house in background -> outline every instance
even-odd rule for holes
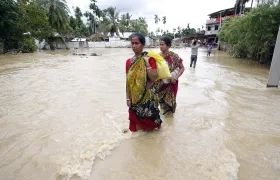
[[[93,41],[97,42],[96,41],[98,42],[99,41],[109,41],[109,40],[108,36],[106,36],[101,33],[95,33],[97,34],[93,34],[90,36],[90,40]]]
[[[72,42],[77,42],[78,43],[78,47],[80,48],[84,48],[89,47],[87,38],[75,38],[70,41]]]
[[[227,9],[226,9],[215,12],[212,13],[207,16],[209,16],[209,20],[206,20],[206,29],[205,34],[207,37],[207,42],[215,43],[219,42],[218,41],[217,35],[224,21],[228,18],[233,18],[236,16],[242,15],[243,13],[247,12],[252,8],[244,8],[244,10],[240,12],[238,11],[239,9],[235,7]]]

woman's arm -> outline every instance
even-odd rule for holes
[[[127,106],[130,107],[131,105],[131,100],[129,96],[127,88],[127,83],[126,86],[126,98]]]
[[[151,61],[155,62],[155,61],[154,59],[151,59],[148,57],[143,58],[145,59],[145,60],[147,71],[148,76],[150,81],[154,82],[158,76],[157,71],[155,65],[155,63],[152,65],[151,65],[150,61],[153,62]]]
[[[130,97],[128,93],[127,84],[127,80],[126,82],[126,98],[127,106],[130,107],[131,105],[131,101]],[[130,63],[131,63],[129,58],[126,62],[126,75],[127,75]]]
[[[179,65],[178,66],[179,70],[177,76],[176,77],[172,77],[171,79],[171,83],[174,84],[176,83],[178,79],[183,73],[185,69],[185,68],[182,62],[182,59],[178,57],[180,60],[179,61]]]
[[[176,77],[177,81],[178,79],[183,73],[185,69],[185,68],[182,62],[180,63],[179,64],[179,71],[177,76]]]

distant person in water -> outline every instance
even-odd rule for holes
[[[195,68],[196,66],[197,61],[198,49],[200,47],[200,43],[202,42],[198,41],[200,40],[194,39],[191,44],[191,58],[190,67],[194,66],[192,67]]]
[[[176,97],[178,89],[178,80],[179,78],[183,73],[185,69],[183,64],[183,60],[175,53],[169,50],[171,46],[171,39],[167,37],[164,37],[160,39],[160,48],[161,52],[160,55],[165,58],[169,66],[169,69],[171,73],[172,77],[171,79],[161,80],[163,81],[158,81],[155,83],[155,87],[156,87],[159,99],[161,109],[163,110],[163,115],[167,113],[175,113],[176,107]]]
[[[208,44],[207,47],[207,57],[211,55],[212,49],[213,48],[212,44]]]
[[[147,57],[143,51],[145,44],[145,37],[138,33],[136,33],[131,36],[131,43],[134,56],[130,58],[126,61],[126,101],[129,108],[129,117],[130,123],[129,127],[130,131],[134,132],[140,129],[147,130],[160,129],[162,121],[160,117],[159,105],[158,98],[156,94],[153,86],[155,81],[157,77],[157,69],[155,59]]]

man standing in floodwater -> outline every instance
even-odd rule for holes
[[[212,44],[208,44],[207,47],[207,57],[211,55],[212,49],[213,48]]]
[[[192,64],[194,69],[196,66],[198,51],[198,47],[199,47],[201,42],[199,40],[195,39],[192,41],[191,48],[191,60],[190,67],[192,67]]]

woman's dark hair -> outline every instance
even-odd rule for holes
[[[133,37],[137,37],[141,44],[144,45],[145,45],[146,41],[145,43],[145,38],[142,34],[138,33],[135,33],[131,35],[131,40]]]
[[[163,37],[159,40],[166,42],[164,43],[169,47],[171,47],[172,42],[170,38],[168,37]]]

